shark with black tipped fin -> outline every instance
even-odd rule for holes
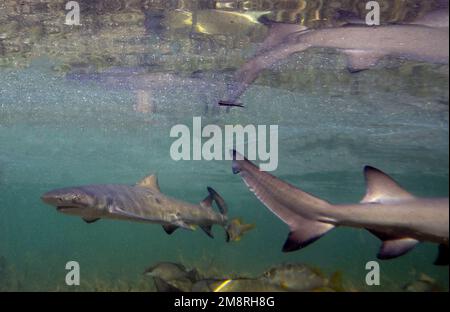
[[[284,252],[294,251],[305,247],[314,242],[337,226],[343,226],[366,229],[382,240],[383,244],[378,254],[378,259],[391,259],[405,254],[415,247],[419,242],[430,242],[440,244],[439,251],[439,257],[434,264],[440,265],[448,265],[449,243],[449,198],[419,198],[406,191],[391,178],[380,170],[367,166],[364,171],[367,185],[367,193],[361,202],[356,204],[343,204],[335,205],[309,194],[298,188],[277,178],[269,173],[261,171],[258,167],[234,150],[233,155],[233,172],[240,175],[249,188],[266,207],[291,228],[283,249]]]
[[[192,230],[198,225],[208,236],[213,237],[212,226],[216,224],[222,226],[226,229],[228,223],[226,203],[216,191],[208,187],[209,194],[198,206],[172,198],[163,194],[160,189],[155,175],[151,175],[135,185],[97,185],[73,187],[54,190],[44,194],[41,198],[45,203],[55,207],[60,213],[81,217],[86,223],[92,223],[102,218],[161,224],[168,234],[172,234],[176,229],[181,228]],[[213,211],[213,201],[218,205],[219,212]]]

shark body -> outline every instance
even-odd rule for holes
[[[378,254],[378,259],[391,259],[405,254],[420,242],[426,241],[440,244],[440,252],[436,264],[448,264],[449,226],[449,198],[418,198],[404,190],[391,178],[379,170],[372,167],[365,167],[365,176],[367,184],[367,194],[359,204],[335,205],[305,192],[263,171],[235,151],[233,165],[233,172],[240,175],[250,189],[266,207],[267,207],[290,228],[290,233],[283,249],[285,253],[305,247],[318,239],[332,229],[338,226],[343,226],[366,229],[382,240],[383,244]]]
[[[80,217],[87,222],[91,223],[103,218],[161,224],[167,233],[171,234],[180,227],[191,230],[198,226],[212,238],[211,226],[215,224],[225,227],[228,222],[226,204],[217,192],[208,187],[209,194],[198,206],[166,196],[160,190],[156,176],[152,175],[146,178],[136,185],[132,186],[126,185],[97,185],[65,188],[51,191],[41,196],[44,202],[55,207],[61,213]],[[213,210],[212,205],[214,200],[219,208],[220,213]]]
[[[234,75],[233,82],[229,84],[226,101],[235,102],[257,78],[262,71],[296,53],[302,52],[312,48],[320,48],[333,49],[344,53],[347,57],[348,68],[352,73],[368,69],[376,65],[381,58],[388,56],[417,61],[441,64],[449,64],[449,18],[447,9],[432,12],[411,24],[402,24],[384,25],[375,27],[358,24],[351,24],[341,27],[312,30],[299,25],[272,24],[266,41],[262,45],[259,53],[244,64]]]

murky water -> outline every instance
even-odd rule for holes
[[[153,290],[153,281],[141,275],[145,268],[158,261],[180,262],[219,275],[256,276],[270,266],[283,263],[307,263],[327,273],[342,272],[346,290],[369,291],[401,290],[424,273],[444,290],[448,290],[448,267],[433,266],[437,251],[436,244],[423,243],[401,258],[381,262],[381,286],[369,287],[365,282],[367,261],[375,260],[380,242],[365,230],[338,228],[304,250],[291,253],[280,252],[289,229],[256,199],[239,177],[232,174],[230,161],[174,161],[170,156],[170,129],[177,124],[192,125],[193,116],[201,116],[204,125],[279,125],[279,166],[274,175],[332,203],[354,203],[361,199],[365,191],[362,169],[367,163],[388,172],[413,194],[426,197],[447,197],[449,164],[448,66],[386,58],[372,69],[351,75],[345,67],[345,57],[333,50],[314,50],[291,57],[263,73],[241,98],[246,109],[217,110],[216,102],[225,96],[227,82],[232,81],[234,71],[255,53],[269,30],[257,20],[262,16],[281,23],[302,23],[309,27],[340,27],[336,12],[338,8],[357,13],[364,11],[358,1],[163,1],[80,1],[82,26],[65,26],[64,1],[6,1],[0,8],[0,290]],[[207,195],[206,186],[212,186],[224,197],[229,207],[229,215],[256,224],[256,229],[247,233],[240,242],[226,243],[222,227],[214,227],[215,239],[208,238],[203,232],[180,230],[169,236],[157,225],[105,220],[88,225],[80,219],[61,214],[40,201],[40,197],[45,191],[66,186],[93,184],[133,184],[150,173],[157,173],[162,192],[190,203],[198,203]],[[403,1],[383,1],[383,23],[410,21],[433,8],[433,1],[416,1],[407,7]],[[65,286],[65,264],[73,259],[81,265],[81,284],[78,288]]]

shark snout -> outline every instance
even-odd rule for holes
[[[56,206],[58,206],[58,204],[62,204],[62,200],[60,196],[59,196],[53,192],[46,192],[48,193],[44,193],[41,197],[41,200],[45,203],[49,205]]]
[[[80,190],[76,188],[70,188],[66,189],[53,190],[43,194],[41,197],[42,201],[47,204],[55,207],[59,209],[64,208],[75,207],[82,208],[90,205],[90,197],[88,196]]]

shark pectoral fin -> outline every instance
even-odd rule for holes
[[[99,218],[82,218],[83,220],[84,221],[89,224],[92,223],[96,222],[97,221],[101,219]]]
[[[435,262],[433,263],[436,265],[449,265],[449,246],[444,244],[441,244],[439,247],[439,253],[437,258]]]
[[[200,226],[200,227],[209,237],[214,238],[212,231],[212,226],[210,225],[206,226]]]
[[[137,183],[137,185],[143,187],[151,189],[158,192],[161,192],[158,182],[157,176],[153,174],[144,178],[144,179]]]
[[[162,226],[165,232],[169,235],[174,234],[172,233],[178,229],[178,226],[170,225],[164,225]]]
[[[296,228],[291,230],[285,243],[282,250],[284,252],[289,252],[297,250],[305,247],[319,239],[329,231],[335,227],[333,225],[316,221],[307,220],[302,218],[302,219],[296,222]]]
[[[365,166],[364,172],[367,188],[366,194],[361,203],[369,203],[382,202],[383,200],[414,199],[415,197],[411,194],[406,191],[395,181],[385,173],[373,167]]]
[[[376,65],[378,62],[384,55],[370,51],[352,50],[346,50],[345,53],[347,57],[347,66],[348,70],[352,73],[360,72],[361,71],[366,70]]]
[[[407,253],[415,247],[418,243],[420,242],[416,240],[411,238],[403,238],[399,239],[385,240],[382,245],[377,256],[378,259],[385,260],[392,259],[403,255]]]
[[[383,241],[383,243],[377,255],[378,259],[385,260],[392,259],[403,255],[407,253],[415,247],[419,242],[418,240],[406,237],[400,238],[391,236],[387,234],[373,230],[368,230],[378,238]]]

